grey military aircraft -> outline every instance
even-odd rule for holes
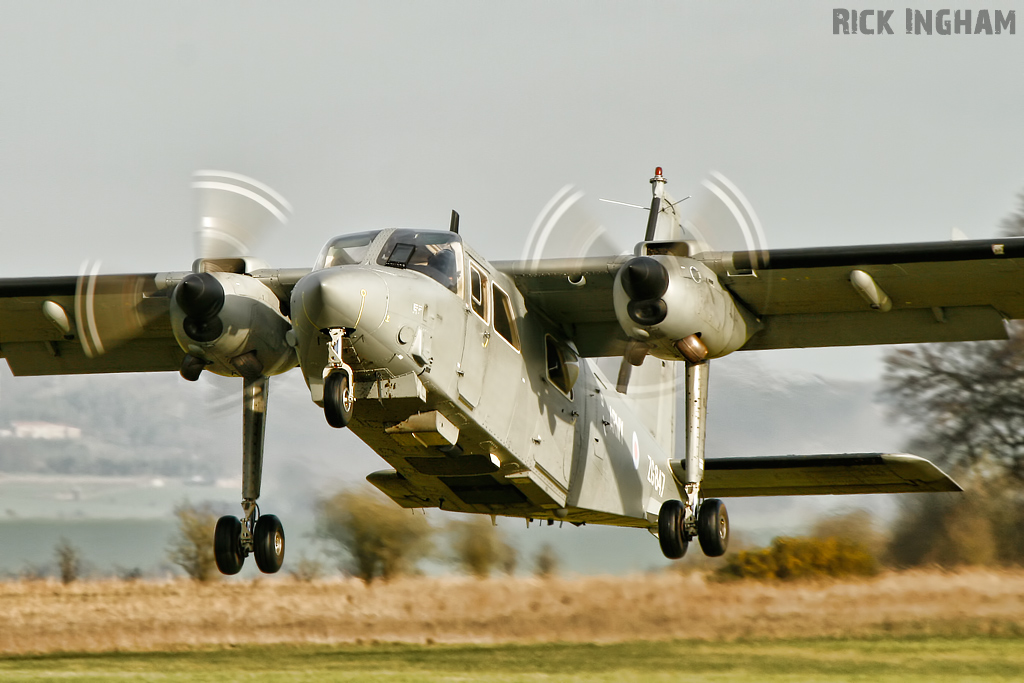
[[[287,217],[289,206],[275,191],[249,178],[225,172],[198,172],[193,183],[200,195],[199,259],[186,272],[0,279],[0,352],[15,375],[175,370],[195,381],[204,371],[243,380],[242,515],[220,518],[213,539],[218,568],[236,574],[251,553],[262,572],[279,571],[285,553],[280,519],[259,509],[269,377],[297,368],[330,426],[350,429],[391,466],[366,478],[400,506],[646,529],[656,536],[666,557],[680,558],[695,537],[706,555],[722,556],[729,542],[729,519],[721,497],[955,491],[960,487],[931,462],[913,455],[880,453],[704,458],[709,361],[741,350],[973,340],[1006,338],[1006,321],[1024,318],[1024,238],[808,249],[714,251],[704,239],[685,234],[660,167],[651,180],[652,198],[643,239],[628,255],[489,262],[460,237],[455,212],[449,230],[385,229],[342,235],[325,244],[312,269],[273,269],[249,256],[247,236]],[[596,358],[621,358],[614,380],[601,371]],[[683,438],[676,440],[677,392],[684,403]]]

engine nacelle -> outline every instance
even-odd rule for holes
[[[762,325],[745,307],[736,302],[728,291],[721,286],[715,273],[697,260],[669,255],[637,256],[625,263],[616,275],[613,293],[614,307],[619,324],[629,337],[646,346],[648,353],[665,360],[687,360],[694,362],[725,355],[740,348]]]
[[[267,285],[246,274],[220,272],[203,272],[186,275],[172,293],[170,316],[174,335],[180,347],[196,360],[187,359],[182,374],[191,380],[198,376],[198,369],[205,369],[221,376],[269,376],[284,372],[297,366],[295,349],[287,343],[286,334],[291,328],[289,320],[281,313],[279,299]],[[197,371],[189,378],[186,368],[190,362]]]

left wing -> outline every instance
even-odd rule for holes
[[[968,341],[1007,338],[1004,320],[1024,318],[1024,238],[872,246],[774,250],[759,253],[733,252],[716,261],[714,255],[704,256],[734,297],[763,321],[764,328],[750,339],[743,349],[766,349],[904,343]],[[888,311],[873,310],[850,282],[854,270],[866,274],[890,299],[891,307]]]
[[[744,345],[743,350],[851,345],[961,341],[1007,338],[1003,320],[1024,318],[1024,238],[850,247],[772,250],[761,252],[704,252],[691,255],[718,273],[721,283],[737,302],[751,311],[765,326]],[[629,341],[616,321],[611,295],[616,272],[630,256],[614,257],[495,263],[496,267],[513,279],[530,309],[560,324],[583,356],[620,355]],[[887,313],[872,309],[850,282],[852,271],[864,271],[892,301]],[[651,243],[651,247],[685,253],[687,243]]]

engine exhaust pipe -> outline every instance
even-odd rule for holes
[[[709,352],[707,347],[696,333],[675,342],[675,347],[689,363],[698,364],[706,360]]]

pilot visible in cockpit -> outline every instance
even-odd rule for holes
[[[438,251],[430,256],[427,261],[426,268],[436,272],[424,272],[447,288],[454,291],[456,289],[457,267],[457,255],[450,249],[445,248]]]

